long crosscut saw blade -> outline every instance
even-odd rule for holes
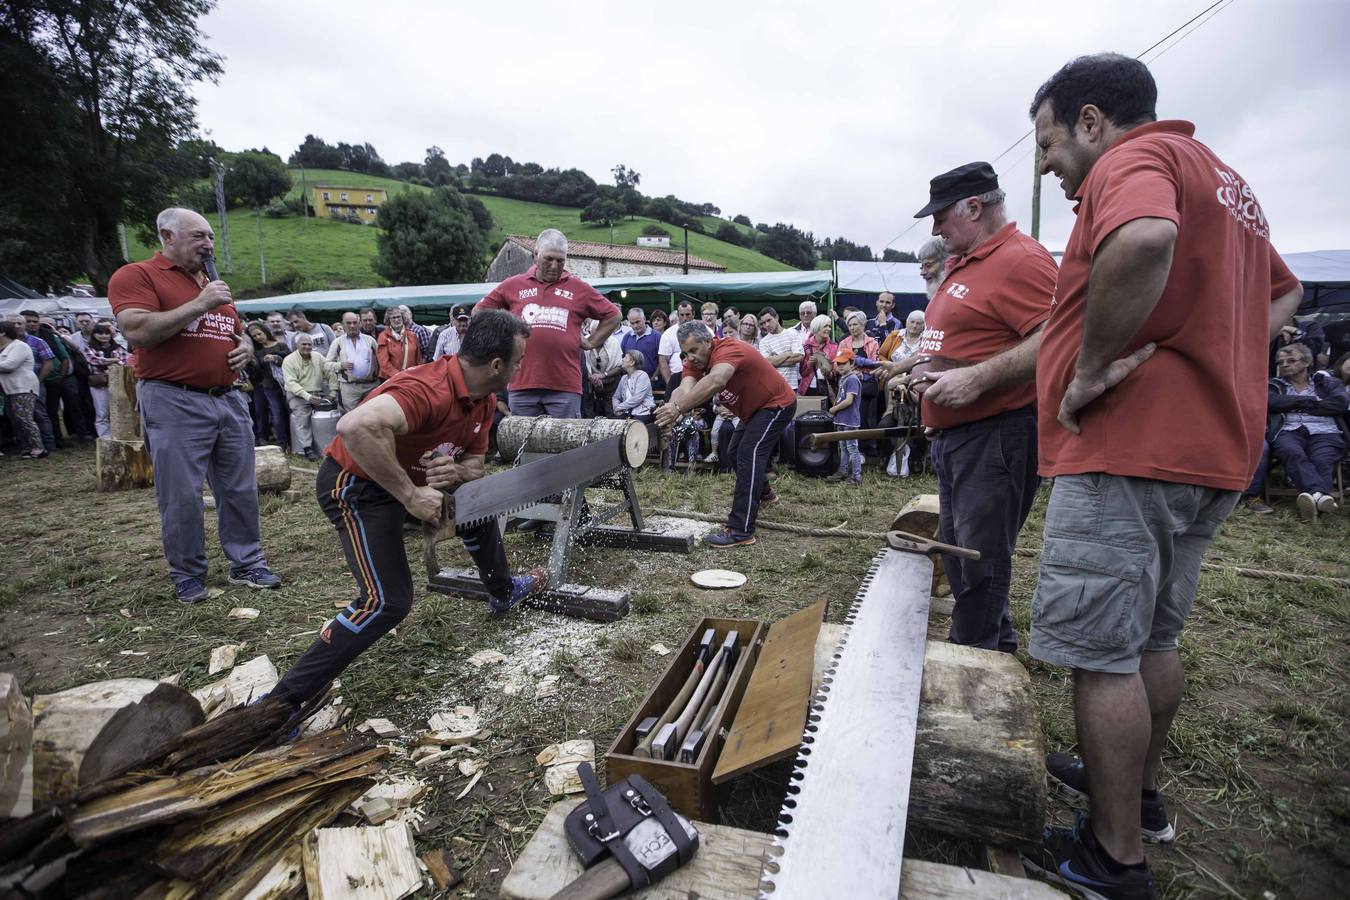
[[[813,700],[802,744],[760,886],[760,900],[814,900],[824,897],[847,897],[851,900],[894,900],[898,897],[930,597],[932,563],[926,556],[887,549],[876,558],[848,615],[845,634]]]
[[[519,511],[545,498],[588,483],[622,466],[621,438],[617,436],[534,461],[463,484],[452,494],[456,526],[470,525]]]

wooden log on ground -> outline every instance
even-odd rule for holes
[[[423,878],[414,850],[413,836],[408,825],[400,822],[391,822],[379,827],[323,828],[311,832],[304,843],[303,862],[308,897],[315,900],[399,900],[422,888]]]
[[[290,467],[282,448],[274,445],[263,445],[255,448],[255,474],[258,493],[271,492],[279,493],[289,489],[292,479]]]
[[[893,521],[890,531],[903,531],[932,539],[936,537],[939,525],[940,505],[939,494],[922,494],[911,497],[901,509]],[[948,596],[951,592],[940,556],[933,556],[934,569],[931,596],[938,597]],[[929,608],[931,612],[951,613],[950,603]]]
[[[639,898],[699,897],[703,900],[742,900],[758,895],[761,872],[773,835],[695,821],[701,843],[694,858],[653,887],[624,896]],[[1062,900],[1064,895],[1042,882],[906,858],[903,865],[899,897],[908,900],[984,900],[995,897],[1004,900]],[[501,886],[500,896],[514,900],[542,900],[552,897],[584,872],[563,832],[564,817],[580,801],[570,800],[556,803],[518,857]]]
[[[36,696],[33,703],[33,745],[34,799],[36,803],[43,803],[78,786],[78,775],[84,755],[106,724],[119,710],[140,700],[161,684],[155,680],[126,678],[91,683],[54,694]]]
[[[205,719],[200,703],[189,693],[176,685],[159,683],[156,688],[139,700],[120,709],[106,722],[85,752],[81,761],[77,782],[82,785],[124,773],[157,757],[168,743],[190,729],[203,723]]]
[[[908,821],[916,826],[996,846],[1032,850],[1039,846],[1047,808],[1043,737],[1027,671],[1012,655],[930,640],[926,646],[912,777]],[[816,646],[815,685],[828,664],[842,632],[842,625],[824,623]]]
[[[606,419],[556,419],[548,417],[512,416],[502,420],[498,428],[498,447],[504,459],[512,461],[522,452],[557,453],[616,436],[622,437],[622,455],[631,468],[639,467],[646,459],[649,443],[647,426],[634,420]]]
[[[98,489],[105,492],[153,486],[153,468],[149,452],[143,440],[119,440],[111,438],[98,438],[96,446],[96,474]]]
[[[0,673],[0,818],[27,816],[32,810],[33,780],[32,751],[33,725],[31,709],[21,690],[17,676],[11,673]]]

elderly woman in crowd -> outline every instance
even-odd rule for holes
[[[644,357],[640,350],[631,349],[623,353],[621,360],[622,375],[613,396],[612,404],[616,418],[632,418],[645,423],[653,422],[653,412],[655,407],[650,376],[644,370]]]
[[[1344,453],[1350,428],[1347,417],[1350,412],[1350,396],[1344,384],[1327,371],[1309,372],[1314,358],[1310,348],[1299,342],[1281,347],[1277,354],[1278,375],[1269,381],[1267,438],[1272,452],[1283,461],[1287,476],[1298,491],[1297,504],[1302,515],[1310,521],[1336,510],[1337,504],[1332,494],[1332,476],[1334,464]]]
[[[17,324],[11,320],[0,321],[0,387],[3,391],[6,410],[21,459],[39,459],[48,456],[34,418],[34,408],[38,397],[39,383],[34,367],[33,351],[21,335]]]
[[[808,325],[808,333],[803,342],[803,359],[801,363],[801,375],[798,386],[798,393],[802,395],[829,396],[833,405],[834,399],[832,387],[834,381],[832,360],[837,350],[837,343],[832,340],[832,321],[828,315],[821,314],[814,317]]]
[[[129,364],[128,352],[115,343],[112,325],[101,320],[93,329],[83,352],[84,357],[89,367],[88,384],[95,412],[95,428],[98,437],[106,437],[109,433],[109,379],[108,368],[113,365],[125,366]]]
[[[377,337],[377,354],[380,372],[384,375],[391,376],[395,373],[421,364],[423,360],[422,351],[417,334],[408,328],[401,308],[396,306],[385,310],[385,328]]]
[[[839,349],[847,348],[852,351],[862,387],[860,410],[862,419],[860,428],[874,428],[880,416],[877,407],[880,388],[874,369],[880,360],[880,349],[878,341],[866,333],[867,323],[866,314],[856,309],[846,314],[845,321],[848,332],[839,342]],[[863,453],[874,453],[874,441],[863,441]]]
[[[917,363],[919,345],[924,330],[925,318],[923,310],[913,310],[906,318],[904,328],[892,331],[881,344],[879,350],[879,358],[886,366],[886,374],[890,376],[904,374]]]
[[[649,328],[658,334],[662,334],[666,330],[669,320],[668,314],[663,310],[657,309],[652,311],[648,321]]]
[[[758,348],[760,332],[757,318],[751,315],[747,315],[740,318],[738,328],[738,335],[741,340]]]
[[[700,315],[701,319],[715,337],[723,337],[723,332],[719,315],[719,306],[714,302],[710,301],[702,304],[700,308]]]

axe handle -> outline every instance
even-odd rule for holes
[[[701,679],[704,669],[703,661],[698,660],[680,691],[656,723],[645,739],[635,746],[633,755],[639,757],[650,757],[652,744],[662,727],[672,721],[684,708],[688,700]]]
[[[630,881],[622,866],[617,860],[610,856],[586,870],[574,880],[552,896],[551,900],[606,900],[621,893],[630,887]]]
[[[879,438],[899,437],[910,431],[911,426],[896,426],[888,428],[856,429],[845,431],[826,432],[812,434],[809,441],[812,449],[818,449],[824,445],[830,443],[852,440],[869,440]]]
[[[894,549],[912,552],[919,552],[928,554],[939,553],[977,561],[981,559],[981,555],[979,551],[937,541],[917,535],[901,531],[890,531],[887,535],[889,545]],[[892,537],[897,541],[904,542],[909,545],[898,545],[890,540]]]

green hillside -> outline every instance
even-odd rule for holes
[[[233,269],[228,281],[239,293],[266,295],[280,279],[286,292],[317,289],[368,287],[386,283],[372,269],[377,233],[376,228],[311,218],[261,218],[269,284],[265,289],[260,284],[257,225],[251,210],[237,209],[227,213]],[[672,248],[682,249],[682,232],[679,228],[642,217],[624,221],[612,228],[580,222],[580,209],[479,195],[495,221],[488,240],[494,251],[506,234],[534,235],[548,227],[559,228],[572,240],[633,244],[643,226],[656,223],[672,234]],[[749,249],[722,242],[708,235],[689,234],[689,253],[724,265],[730,272],[791,270],[789,266]],[[337,170],[306,170],[304,186],[382,187],[392,195],[405,190],[428,190],[402,181]],[[154,251],[129,234],[132,260],[147,259]],[[724,220],[706,216],[705,227],[714,231]],[[295,169],[292,196],[301,192],[300,172]],[[225,272],[223,249],[217,246],[221,271]],[[207,216],[219,230],[215,215]]]

